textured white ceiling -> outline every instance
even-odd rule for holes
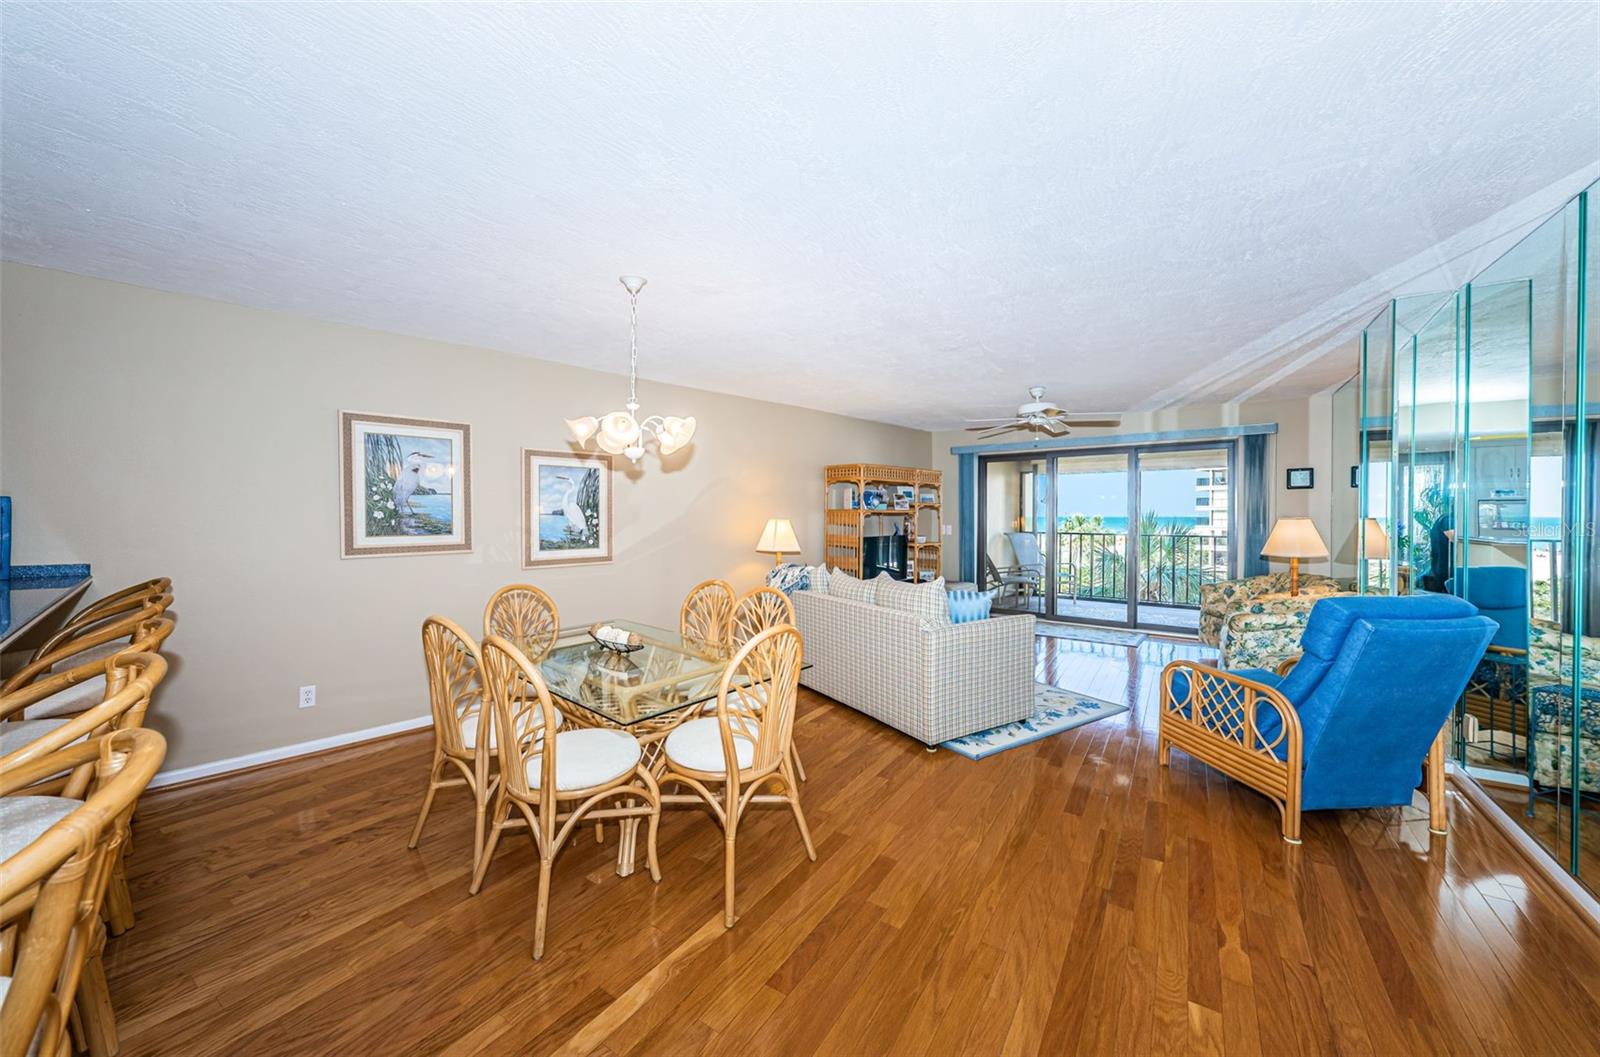
[[[316,317],[624,371],[627,307],[617,274],[649,276],[641,302],[643,376],[930,428],[1012,408],[1032,382],[1072,409],[1112,409],[1318,390],[1353,369],[1341,346],[1388,289],[1435,263],[1430,247],[1468,231],[1479,246],[1531,195],[1575,192],[1600,155],[1600,5],[675,6],[7,3],[4,7],[0,251],[6,258]]]

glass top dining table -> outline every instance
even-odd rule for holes
[[[716,698],[723,671],[733,651],[724,645],[686,638],[675,631],[626,620],[611,620],[603,622],[638,634],[644,645],[632,653],[620,653],[600,647],[587,632],[587,625],[563,630],[549,651],[536,664],[553,696],[590,714],[573,717],[582,723],[627,729],[676,725],[692,709]]]

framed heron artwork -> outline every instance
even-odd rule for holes
[[[472,550],[470,449],[470,428],[468,424],[416,418],[340,411],[342,558],[468,552]]]
[[[604,563],[613,560],[612,533],[612,455],[601,453],[523,449],[523,568],[576,564]]]

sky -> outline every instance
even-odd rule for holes
[[[1081,514],[1086,516],[1127,517],[1127,473],[1114,472],[1058,474],[1058,508],[1061,514]],[[1141,480],[1141,513],[1153,511],[1160,517],[1191,517],[1195,515],[1196,473],[1195,469],[1144,470]]]
[[[563,512],[565,495],[570,487],[581,484],[583,475],[596,473],[595,469],[587,468],[540,466],[539,471],[539,510],[546,513]]]

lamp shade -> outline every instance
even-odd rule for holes
[[[1263,556],[1280,558],[1313,559],[1327,557],[1329,552],[1312,519],[1305,517],[1284,517],[1277,520],[1261,552]]]
[[[686,446],[694,436],[696,423],[694,416],[683,418],[667,415],[658,431],[659,446],[662,454],[669,455]]]
[[[762,553],[780,554],[785,553],[798,553],[801,549],[790,519],[784,518],[772,518],[767,521],[756,550]]]
[[[1364,523],[1364,555],[1367,560],[1387,559],[1389,555],[1389,540],[1379,520],[1375,518],[1365,518]]]

